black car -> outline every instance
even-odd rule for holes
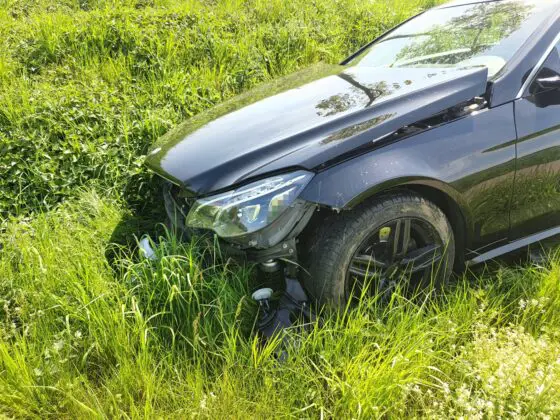
[[[229,249],[272,270],[283,266],[294,276],[296,266],[307,290],[321,302],[345,303],[351,293],[366,284],[387,292],[403,277],[418,285],[429,278],[447,279],[452,269],[487,260],[560,233],[560,1],[541,0],[470,1],[450,2],[413,17],[359,50],[339,65],[320,64],[252,90],[188,120],[164,136],[147,158],[149,167],[170,182],[165,189],[166,208],[175,225],[189,234],[213,231]]]

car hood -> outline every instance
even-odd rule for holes
[[[292,168],[314,169],[374,142],[406,125],[414,123],[486,92],[487,69],[395,68],[348,67],[321,64],[261,86],[223,103],[184,122],[162,137],[147,157],[147,165],[157,173],[171,181],[182,185],[194,194],[201,195],[226,188],[243,181],[275,171]]]

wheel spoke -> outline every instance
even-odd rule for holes
[[[438,265],[444,258],[445,253],[437,234],[429,223],[419,218],[411,217],[399,217],[376,229],[360,246],[354,255],[346,272],[347,286],[347,293],[356,293],[349,290],[354,289],[361,290],[371,286],[374,293],[391,296],[396,285],[401,281],[405,281],[407,285],[422,282],[417,277],[424,278],[431,268]]]
[[[390,254],[389,256],[390,262],[394,262],[398,257],[405,255],[408,249],[410,243],[411,235],[411,219],[406,218],[396,220],[394,224],[394,229],[391,229],[391,233],[388,239],[388,243]]]
[[[358,254],[353,257],[352,261],[352,265],[357,264],[364,265],[370,268],[373,268],[382,269],[386,267],[385,263],[376,259],[372,256],[364,254]]]
[[[395,257],[398,255],[399,251],[399,240],[401,233],[401,227],[402,223],[400,219],[398,220],[397,220],[395,224],[395,228],[392,232],[391,241],[392,248],[391,261],[394,261]]]
[[[400,264],[404,267],[407,267],[411,273],[416,273],[431,267],[434,264],[438,262],[442,259],[441,247],[434,244],[432,244],[422,248],[412,251],[403,258]]]
[[[400,254],[405,255],[406,255],[410,243],[411,225],[411,219],[406,218],[408,219],[405,219],[401,230],[402,230],[401,237],[402,241],[400,250]]]
[[[393,263],[398,252],[398,240],[400,233],[401,220],[398,220],[394,223],[394,227],[391,228],[390,233],[387,239],[387,247],[386,256],[389,264]]]
[[[376,276],[377,272],[374,270],[360,268],[360,267],[353,264],[349,267],[348,271],[353,274],[364,278],[370,278]]]

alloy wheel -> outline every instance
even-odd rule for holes
[[[405,217],[395,219],[375,229],[360,245],[355,252],[348,266],[345,285],[347,297],[360,295],[365,287],[369,285],[371,292],[379,294],[384,301],[390,297],[398,284],[406,283],[409,288],[414,288],[419,286],[429,279],[432,272],[444,256],[444,245],[434,226],[427,221],[419,218]]]

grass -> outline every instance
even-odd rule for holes
[[[0,313],[0,416],[24,418],[285,417],[413,417],[444,418],[531,417],[554,418],[560,416],[560,255],[552,253],[545,264],[493,269],[460,277],[437,298],[408,300],[397,294],[386,308],[367,298],[340,313],[323,313],[324,324],[309,332],[289,331],[288,360],[277,363],[278,341],[261,348],[254,334],[257,307],[248,297],[253,281],[251,270],[220,259],[218,251],[196,242],[183,244],[155,223],[161,219],[157,182],[141,166],[148,146],[175,123],[249,88],[320,61],[334,63],[366,41],[416,11],[436,3],[429,0],[234,1],[122,0],[0,0]],[[135,238],[148,231],[158,247],[154,261],[139,258]]]
[[[250,270],[218,260],[204,267],[200,261],[218,257],[197,243],[182,244],[164,233],[157,239],[157,260],[141,260],[130,246],[116,245],[137,222],[121,202],[84,191],[79,198],[33,220],[10,225],[4,235],[0,263],[2,304],[0,308],[0,407],[7,416],[26,417],[185,417],[330,417],[421,416],[430,417],[559,416],[560,391],[560,255],[551,255],[546,265],[521,268],[501,268],[489,274],[462,277],[437,298],[411,301],[396,295],[388,307],[380,308],[373,299],[362,298],[358,305],[339,314],[325,314],[324,324],[307,333],[293,331],[286,363],[277,363],[275,342],[261,349],[253,333],[256,307],[246,295],[251,283]]]

